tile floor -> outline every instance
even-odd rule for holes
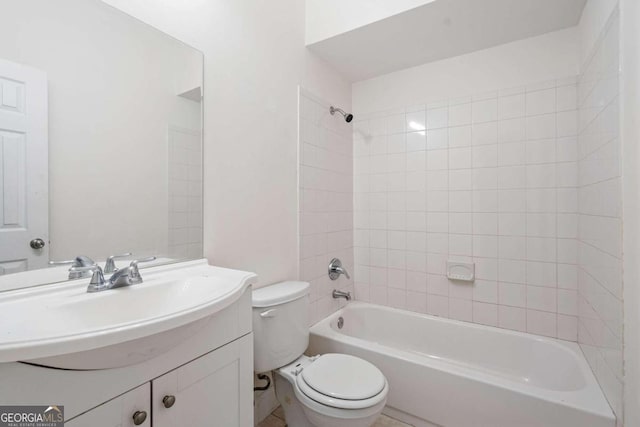
[[[258,427],[286,427],[286,423],[284,420],[284,414],[282,408],[278,407],[265,420],[258,424]],[[382,415],[376,422],[372,427],[412,427],[408,424],[406,424],[386,416]]]

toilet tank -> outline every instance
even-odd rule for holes
[[[253,312],[254,358],[254,370],[259,373],[273,370],[286,365],[301,356],[307,348],[309,340],[309,282],[286,281],[254,290],[252,294]]]

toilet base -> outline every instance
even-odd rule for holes
[[[293,387],[289,381],[276,371],[274,375],[276,396],[284,412],[286,422],[288,427],[316,427],[307,418],[304,412],[303,406],[295,396]]]
[[[337,410],[347,412],[349,416],[342,418],[327,415],[304,405],[298,398],[295,393],[294,387],[291,381],[295,381],[295,377],[288,373],[281,373],[279,369],[274,374],[276,396],[283,409],[285,417],[288,427],[371,427],[375,422],[383,410],[386,400],[382,402],[374,407],[363,410]],[[310,402],[310,405],[320,405],[316,402]]]

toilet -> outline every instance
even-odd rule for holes
[[[277,398],[283,408],[288,427],[370,427],[381,414],[387,400],[388,388],[387,380],[379,369],[365,360],[345,354],[327,354],[311,356],[304,356],[309,340],[309,282],[287,281],[254,290],[252,294],[254,346],[254,370],[258,373],[273,371]]]

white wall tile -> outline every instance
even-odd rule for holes
[[[592,198],[578,192],[580,153],[577,132],[576,78],[548,81],[529,87],[489,92],[467,98],[427,104],[417,108],[407,107],[404,117],[396,113],[381,114],[373,126],[370,149],[365,151],[354,138],[355,259],[361,264],[356,278],[365,299],[419,312],[566,339],[577,339],[578,263],[580,255],[578,242],[579,200]],[[476,282],[464,285],[446,280],[445,269],[447,259],[476,262]],[[583,175],[582,181],[597,185],[606,175],[590,172]],[[323,178],[310,171],[309,180],[315,186],[322,186]],[[599,153],[609,159],[619,158],[607,147]],[[605,209],[603,202],[593,202],[592,212]],[[587,153],[594,153],[603,147],[593,145]],[[313,154],[310,161],[324,163]],[[310,243],[305,241],[305,254]]]
[[[507,96],[503,96],[499,98],[498,103],[498,118],[501,120],[516,118],[520,117],[524,117],[526,112],[526,97],[524,93],[520,93]]]
[[[497,122],[493,121],[494,122],[484,122],[478,123],[473,125],[472,130],[472,145],[481,145],[496,144],[498,141],[498,127]]]
[[[441,108],[427,109],[427,129],[431,130],[432,129],[447,128],[449,124],[449,111],[447,107],[443,107]]]
[[[427,130],[427,150],[435,150],[446,149],[448,146],[448,139],[449,137],[447,128],[442,128],[438,129]]]
[[[407,152],[418,151],[422,151],[426,150],[427,145],[426,135],[425,131],[421,131],[417,132],[413,132],[407,133],[406,138],[406,148]]]
[[[409,132],[418,131],[422,131],[426,130],[426,111],[422,110],[422,111],[411,112],[406,114],[406,131]]]
[[[449,108],[448,118],[449,120],[449,126],[454,127],[472,124],[472,103],[465,103],[463,104],[451,105]]]
[[[498,326],[508,329],[524,332],[526,332],[526,310],[522,308],[513,307],[501,305],[499,306],[498,321]]]
[[[472,127],[468,125],[464,126],[453,127],[449,128],[449,147],[463,147],[470,146],[472,141]]]
[[[517,118],[502,120],[498,121],[498,143],[504,143],[517,142],[526,140],[526,121],[524,117],[522,118]]]
[[[498,117],[498,100],[494,98],[477,101],[472,102],[472,119],[473,123],[477,123],[490,122],[496,121]]]
[[[544,114],[555,113],[556,109],[556,88],[554,87],[549,89],[526,93],[526,113],[528,116],[532,116]]]

